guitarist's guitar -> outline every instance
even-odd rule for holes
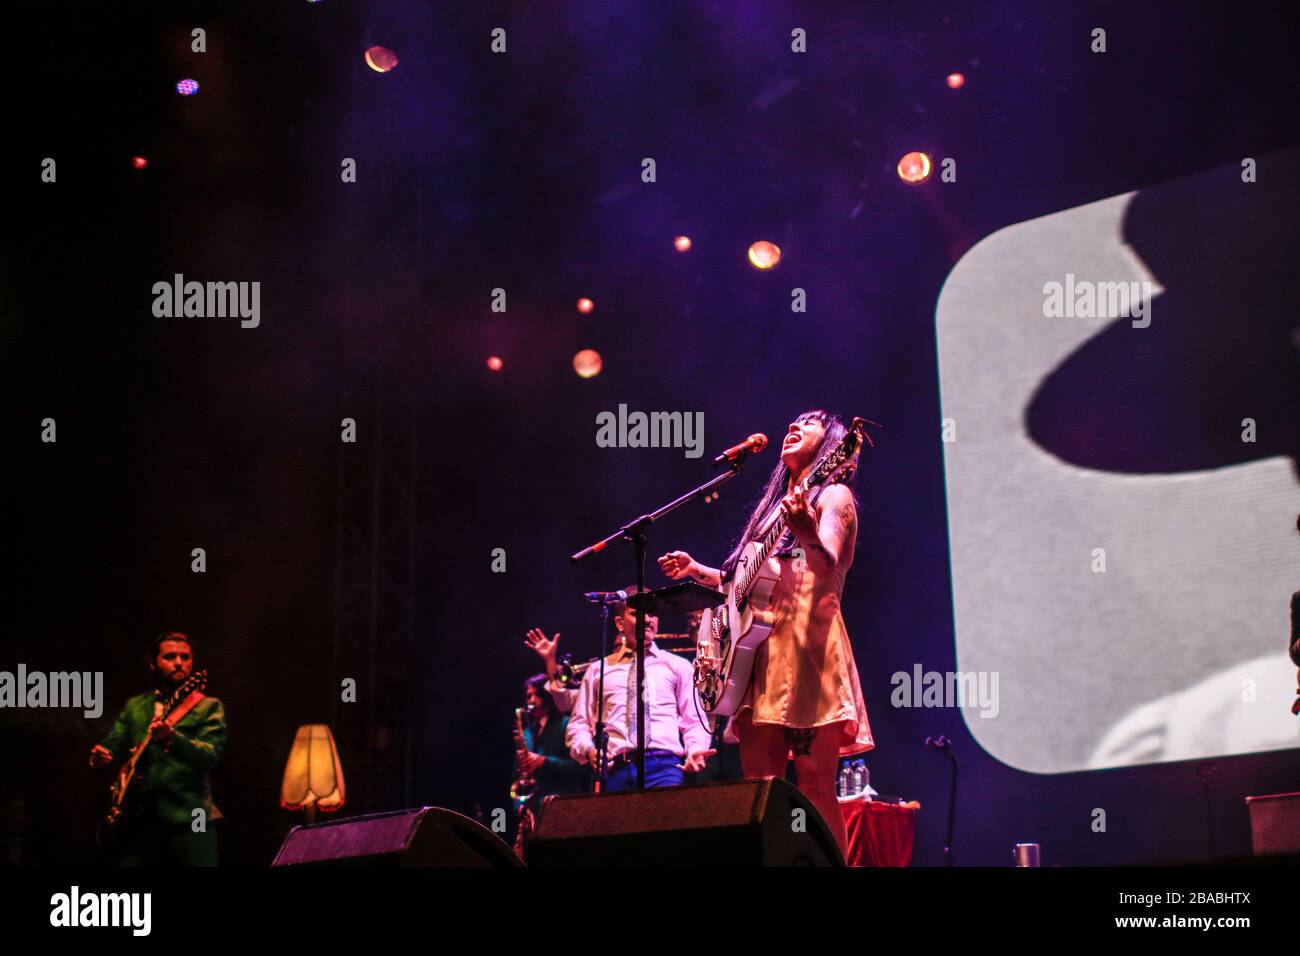
[[[129,756],[119,768],[110,789],[111,806],[97,827],[96,840],[99,847],[110,847],[116,843],[120,825],[127,812],[129,802],[133,795],[133,785],[139,760],[153,741],[153,731],[146,731],[144,738],[132,750]],[[160,719],[165,721],[195,693],[201,696],[206,684],[206,671],[199,671],[189,677],[166,702]],[[184,712],[177,715],[177,720],[190,708],[186,707]]]
[[[715,609],[704,610],[696,640],[695,682],[704,710],[714,719],[734,715],[748,687],[757,650],[773,629],[770,599],[778,577],[769,566],[768,559],[786,530],[785,512],[778,509],[777,516],[761,539],[749,543],[743,550],[724,590],[726,601]],[[801,485],[805,492],[814,487],[846,481],[855,471],[863,441],[871,442],[865,431],[867,420],[855,417],[848,431],[835,450],[805,478]]]

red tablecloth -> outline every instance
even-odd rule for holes
[[[841,803],[840,808],[846,827],[849,850],[847,856],[848,865],[858,867],[903,867],[909,865],[913,847],[916,809],[900,805],[873,801],[853,801]]]

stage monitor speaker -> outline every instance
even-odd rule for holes
[[[556,795],[546,798],[526,855],[531,867],[604,865],[711,866],[843,866],[843,859],[822,816],[805,796],[784,779],[767,778],[595,795]]]
[[[1300,792],[1270,795],[1250,796],[1246,798],[1252,833],[1252,848],[1255,856],[1268,856],[1300,853]]]
[[[272,866],[350,866],[451,867],[502,867],[523,866],[510,846],[489,830],[470,818],[443,808],[424,807],[414,809],[347,818],[311,825],[299,826],[290,831],[273,862]]]

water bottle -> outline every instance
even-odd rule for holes
[[[851,772],[849,765],[842,762],[839,770],[837,786],[837,796],[843,798],[848,797],[851,784],[850,778]]]
[[[851,776],[851,796],[855,797],[861,794],[865,788],[864,779],[865,763],[861,760],[857,760],[852,763]]]
[[[1040,845],[1035,843],[1017,843],[1013,848],[1013,857],[1015,867],[1039,867],[1041,863]]]
[[[869,770],[864,759],[859,761],[861,765],[862,782],[860,792],[863,796],[869,798],[870,794]]]

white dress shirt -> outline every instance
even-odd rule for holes
[[[704,713],[694,686],[692,665],[680,656],[660,649],[652,643],[646,653],[645,674],[648,691],[644,705],[647,749],[667,750],[681,759],[686,753],[708,750],[712,736],[701,721]],[[615,664],[606,659],[603,713],[609,740],[609,755],[613,757],[635,749],[635,659],[629,649]],[[566,733],[566,743],[575,759],[585,764],[587,751],[594,746],[593,737],[597,717],[596,692],[600,675],[598,662],[587,669],[577,695]]]

